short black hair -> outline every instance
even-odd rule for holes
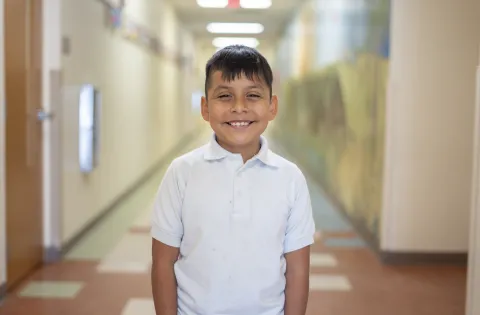
[[[222,71],[222,78],[228,82],[240,77],[242,74],[252,81],[254,76],[264,80],[270,90],[270,99],[272,96],[273,75],[271,67],[266,59],[258,50],[242,45],[231,45],[217,51],[207,62],[205,71],[206,75],[205,84],[205,96],[208,97],[207,94],[211,75],[216,71]]]

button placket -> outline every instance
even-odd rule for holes
[[[243,167],[236,172],[234,180],[233,213],[236,216],[243,216],[248,214],[248,195],[246,190],[245,181],[246,180]]]

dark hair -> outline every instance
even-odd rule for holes
[[[231,81],[239,78],[242,74],[252,81],[254,76],[264,80],[270,90],[270,97],[272,97],[272,92],[273,74],[270,65],[264,56],[255,49],[241,45],[230,45],[216,52],[209,60],[206,65],[205,94],[206,98],[212,72],[221,71],[222,73],[222,78],[227,81]]]

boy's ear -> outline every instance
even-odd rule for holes
[[[272,96],[269,107],[270,120],[272,120],[276,117],[278,110],[278,99],[277,95],[272,95]]]
[[[201,101],[201,113],[204,120],[208,122],[209,120],[208,102],[205,96],[202,96]]]

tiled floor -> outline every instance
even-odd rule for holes
[[[151,297],[150,274],[150,246],[148,206],[165,169],[156,174],[133,195],[126,200],[71,251],[62,262],[44,267],[29,278],[14,292],[10,294],[0,309],[0,315],[155,315]],[[465,280],[466,274],[465,267],[445,266],[383,266],[323,195],[318,186],[309,179],[316,222],[319,232],[311,256],[311,293],[307,315],[464,315]],[[207,139],[206,135],[185,150],[198,145]]]

